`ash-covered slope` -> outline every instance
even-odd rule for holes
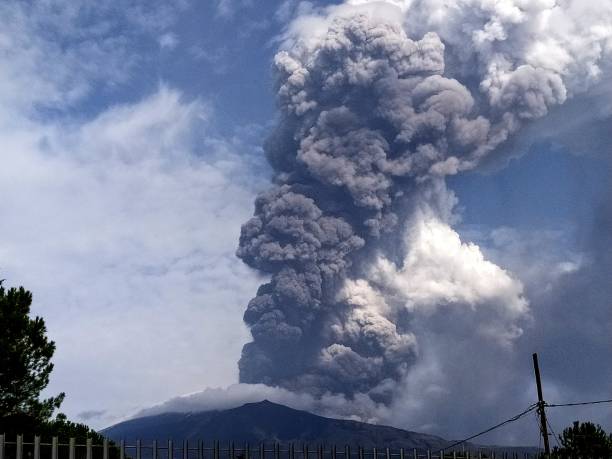
[[[317,445],[322,444],[350,445],[367,447],[382,446],[397,448],[401,447],[438,450],[448,446],[451,442],[435,436],[388,427],[347,420],[331,419],[266,401],[256,403],[249,403],[237,408],[220,411],[212,411],[193,413],[167,413],[129,420],[107,428],[102,433],[112,439],[136,440],[135,439],[164,441],[170,438],[176,440],[218,440],[225,443],[233,441],[239,444],[246,442],[256,445],[262,442],[273,442]]]

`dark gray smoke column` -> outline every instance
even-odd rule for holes
[[[239,365],[241,382],[270,384],[315,393],[327,391],[352,395],[361,391],[381,400],[384,387],[401,379],[417,356],[416,338],[409,330],[409,317],[358,310],[339,299],[338,293],[347,279],[359,276],[367,268],[373,250],[403,255],[397,236],[415,203],[427,194],[445,200],[444,176],[473,167],[516,129],[521,120],[539,116],[548,104],[564,98],[547,78],[531,78],[528,68],[507,88],[502,109],[476,110],[471,92],[459,82],[444,76],[444,45],[435,33],[426,33],[419,41],[409,39],[399,23],[383,20],[365,11],[333,20],[326,34],[310,43],[298,43],[289,51],[280,51],[275,58],[281,119],[266,145],[266,154],[275,172],[275,186],[257,198],[254,217],[243,226],[237,253],[249,266],[271,275],[271,281],[261,286],[249,304],[243,320],[251,327],[253,341],[245,345]],[[530,103],[521,103],[521,81],[527,80],[534,95],[543,86],[548,99],[529,98]]]

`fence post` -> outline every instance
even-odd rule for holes
[[[415,447],[413,450],[413,459],[418,459],[417,449]]]
[[[158,459],[158,445],[157,440],[153,440],[152,447],[152,459]]]
[[[120,440],[119,453],[120,459],[125,459],[125,440]]]
[[[214,459],[219,459],[219,442],[218,440],[214,442]]]
[[[274,455],[275,459],[280,459],[280,445],[279,443],[275,443],[275,450]]]
[[[69,459],[75,459],[75,457],[76,439],[73,437],[69,439]]]
[[[259,455],[260,459],[265,459],[265,453],[264,444],[262,443],[260,443],[260,453]]]
[[[91,438],[87,438],[86,441],[86,459],[92,459],[92,440]]]
[[[4,451],[5,445],[5,438],[4,434],[1,434],[0,437],[0,459],[4,459],[4,455],[5,455]]]
[[[40,459],[40,436],[36,435],[34,438],[34,459]]]
[[[345,447],[345,459],[349,459],[351,458],[351,454],[350,447],[351,446],[347,445]]]
[[[139,439],[137,440],[136,441],[136,459],[141,459],[141,440]]]
[[[58,459],[58,437],[54,436],[53,438],[52,436],[52,451],[51,458],[54,459]]]
[[[427,451],[427,459],[431,459],[431,451],[429,448]]]
[[[373,459],[378,459],[378,454],[377,449],[375,446],[373,449]]]
[[[103,443],[103,459],[109,459],[109,443],[107,438],[104,438]]]
[[[362,447],[358,447],[358,458],[360,459],[364,459],[363,447],[362,449]]]
[[[167,444],[168,454],[167,453],[168,458],[166,459],[173,459],[174,455],[174,449],[173,442],[172,440],[168,440],[168,446]]]
[[[444,450],[440,450],[440,459],[444,459]]]
[[[202,440],[198,440],[197,445],[197,455],[198,459],[203,459],[204,453],[204,444]]]
[[[23,438],[21,435],[17,435],[16,440],[16,459],[22,459],[23,455]]]
[[[386,449],[386,459],[391,459],[390,455],[390,451],[388,447]]]
[[[188,459],[189,453],[189,445],[188,440],[184,440],[183,445],[183,459]],[[139,457],[138,459],[140,459]]]
[[[404,447],[400,448],[400,459],[404,459],[404,448],[402,448]]]

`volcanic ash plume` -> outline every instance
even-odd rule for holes
[[[419,36],[406,29],[411,17],[436,18],[428,2],[416,2],[403,10],[379,3],[333,7],[293,24],[286,49],[275,55],[280,121],[264,147],[275,174],[273,187],[256,198],[254,216],[243,226],[237,255],[248,265],[271,276],[249,303],[244,318],[251,330],[253,341],[245,345],[239,364],[241,382],[266,384],[312,393],[368,394],[375,401],[389,402],[395,385],[408,373],[420,354],[414,318],[452,307],[484,311],[477,328],[482,335],[505,347],[521,334],[520,322],[529,315],[521,284],[501,268],[485,260],[477,246],[462,243],[451,227],[456,198],[445,186],[443,177],[476,167],[526,122],[546,114],[550,106],[562,103],[569,94],[561,71],[520,61],[520,56],[504,59],[503,23],[473,25],[501,35],[487,44],[481,36],[481,46],[471,54],[459,47],[456,25],[468,12],[453,8],[444,34],[439,23],[430,24],[436,32],[421,31],[425,18],[413,26]],[[445,71],[445,47],[441,35],[452,41],[452,69]],[[481,11],[481,17],[496,15],[492,11]]]

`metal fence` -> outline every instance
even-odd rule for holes
[[[164,442],[153,441],[146,443],[139,440],[129,443],[122,441],[115,443],[106,439],[102,444],[94,444],[90,438],[78,444],[75,438],[70,438],[67,443],[59,441],[57,437],[50,438],[50,442],[43,442],[39,436],[30,437],[32,441],[25,441],[23,435],[18,435],[9,442],[5,435],[0,435],[0,459],[486,459],[531,459],[539,456],[522,453],[481,449],[474,451],[468,449],[459,451],[435,451],[420,449],[390,448],[370,448],[343,446],[304,445],[288,444],[282,445],[278,443],[257,445],[196,441],[175,442],[171,440]]]

